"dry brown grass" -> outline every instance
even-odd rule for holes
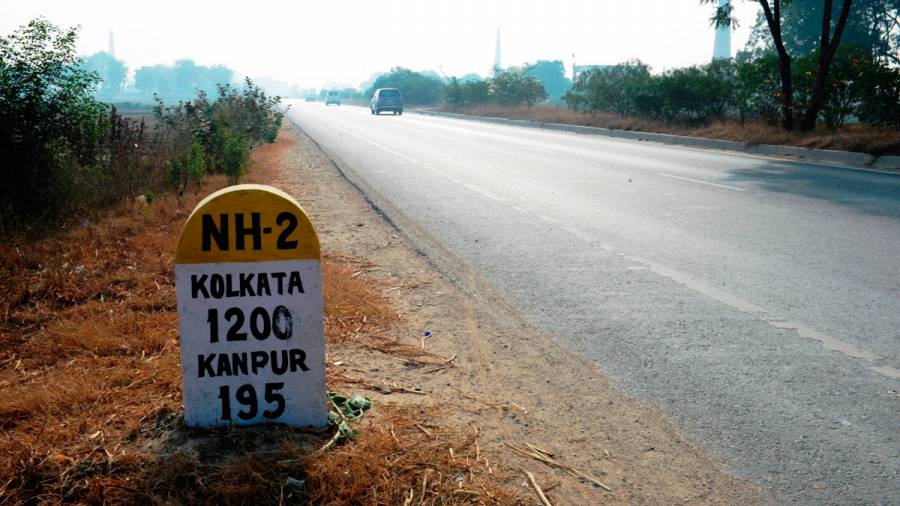
[[[749,145],[762,144],[784,145],[823,149],[830,149],[869,153],[875,155],[900,154],[900,132],[893,129],[854,124],[835,131],[830,131],[823,128],[813,132],[786,132],[777,127],[756,121],[748,122],[742,125],[735,121],[716,122],[708,126],[693,126],[632,117],[621,117],[615,114],[599,112],[593,115],[574,111],[561,107],[542,106],[513,108],[489,105],[463,108],[454,112],[465,114],[526,120],[538,122],[568,124],[599,127],[619,130],[649,132],[739,141]]]
[[[174,279],[174,250],[184,220],[201,198],[225,184],[223,178],[211,177],[200,190],[178,198],[168,194],[149,206],[128,202],[86,223],[51,233],[42,239],[15,238],[0,246],[0,504],[65,503],[257,504],[312,500],[324,504],[370,504],[402,502],[411,488],[425,504],[506,503],[515,499],[503,489],[501,475],[492,475],[470,436],[445,427],[430,430],[440,440],[427,437],[418,427],[430,426],[430,412],[378,405],[363,419],[360,438],[312,460],[309,456],[330,438],[330,434],[310,434],[287,427],[250,428],[221,431],[189,431],[180,423],[181,386]],[[391,343],[380,334],[397,318],[378,285],[366,275],[364,261],[326,255],[323,264],[327,341],[375,347]],[[250,182],[268,182],[278,173],[280,156],[290,142],[256,148]],[[331,389],[347,389],[357,379],[328,375]],[[304,488],[285,486],[287,476],[307,480]]]

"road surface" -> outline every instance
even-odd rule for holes
[[[288,117],[403,214],[484,276],[521,309],[527,320],[568,348],[597,362],[621,388],[670,414],[691,435],[726,460],[735,472],[774,490],[777,503],[900,504],[900,176],[626,140],[417,115],[371,116],[368,109],[293,102]]]

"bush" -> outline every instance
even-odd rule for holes
[[[248,78],[242,87],[235,87],[228,84],[219,85],[217,100],[210,102],[202,90],[194,100],[167,106],[159,97],[154,111],[160,128],[176,147],[179,161],[174,168],[170,167],[170,172],[177,172],[184,188],[191,174],[197,174],[200,179],[207,168],[226,174],[232,184],[236,184],[245,171],[249,161],[251,146],[255,143],[274,142],[282,124],[284,114],[276,109],[281,97],[269,97]],[[195,160],[193,169],[190,160]]]
[[[743,123],[746,117],[758,117],[771,124],[778,124],[781,119],[781,93],[777,57],[771,54],[750,58],[744,53],[736,60],[717,60],[705,65],[675,69],[660,75],[651,75],[647,66],[635,61],[582,73],[563,99],[571,109],[586,112],[613,112],[622,116],[635,115],[689,124],[709,124],[716,119],[737,118]],[[840,47],[836,54],[828,78],[828,93],[819,118],[820,122],[832,129],[840,128],[853,118],[869,124],[900,127],[900,71],[870,57],[865,51],[850,47]],[[792,67],[792,79],[794,83],[793,110],[804,111],[809,104],[819,56],[815,53],[797,58]]]
[[[0,37],[0,151],[3,155],[3,182],[0,186],[0,232],[55,220],[134,196],[155,194],[170,184],[184,190],[189,182],[200,183],[207,169],[224,171],[234,183],[248,166],[250,145],[255,142],[274,142],[284,115],[275,108],[281,98],[268,96],[248,79],[243,87],[219,86],[217,100],[211,103],[203,91],[193,100],[169,108],[159,99],[156,106],[157,128],[149,132],[144,122],[122,117],[115,108],[96,101],[92,95],[98,84],[98,76],[85,70],[82,62],[75,56],[76,29],[61,30],[44,19],[35,19],[7,37]]]
[[[221,158],[220,162],[223,173],[227,176],[231,184],[236,184],[240,178],[245,174],[246,169],[250,163],[250,146],[249,139],[244,135],[238,132],[226,131],[223,145]]]
[[[547,94],[541,81],[537,78],[528,74],[524,69],[511,69],[500,73],[490,79],[484,80],[468,80],[461,83],[457,78],[453,77],[444,90],[444,102],[454,109],[465,106],[493,103],[506,106],[516,106],[524,104],[530,108],[534,104],[547,98]]]
[[[77,29],[61,30],[43,19],[35,19],[8,37],[0,37],[0,152],[3,158],[3,183],[0,187],[0,228],[49,217],[72,205],[71,189],[78,179],[91,178],[96,170],[101,139],[108,128],[106,106],[94,100],[91,94],[98,82],[97,76],[79,68],[75,50]]]
[[[547,94],[541,81],[537,78],[526,74],[522,69],[513,69],[496,74],[490,81],[489,86],[490,94],[496,103],[506,106],[516,106],[524,104],[530,108],[537,102],[547,98]]]

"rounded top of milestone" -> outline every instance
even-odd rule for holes
[[[270,186],[255,184],[240,184],[217,191],[202,200],[188,218],[182,230],[176,253],[176,263],[183,264],[268,261],[298,259],[320,259],[320,246],[317,234],[307,214],[295,199],[286,193]]]

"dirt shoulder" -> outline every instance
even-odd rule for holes
[[[417,395],[380,389],[370,392],[376,403],[428,405],[440,410],[442,421],[457,426],[475,427],[480,435],[480,451],[513,476],[513,486],[526,487],[523,470],[532,471],[555,504],[623,503],[628,504],[748,504],[762,502],[760,492],[751,485],[728,474],[723,464],[687,439],[665,415],[626,396],[611,386],[599,366],[561,348],[550,338],[530,327],[511,305],[487,283],[371,190],[338,160],[332,160],[298,129],[288,125],[282,135],[295,144],[283,152],[284,169],[271,183],[294,195],[310,214],[319,231],[324,250],[365,260],[372,265],[365,270],[386,287],[382,291],[399,313],[399,319],[385,334],[401,342],[418,343],[426,350],[452,359],[453,368],[418,367],[354,346],[329,346],[329,363],[341,360],[340,370],[382,385],[393,383],[427,395]],[[555,460],[596,478],[612,490],[607,490],[515,450],[528,448],[528,443],[552,454]]]

